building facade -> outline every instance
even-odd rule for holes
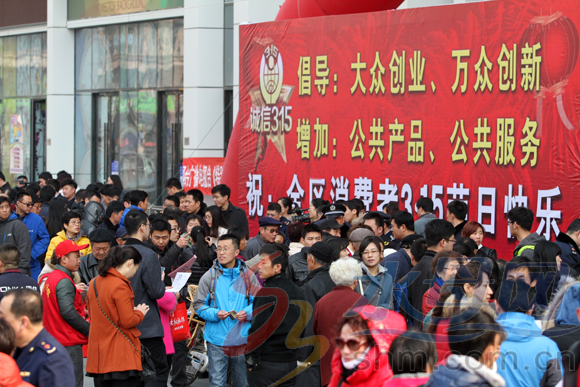
[[[40,172],[65,170],[72,173],[81,187],[95,181],[106,181],[110,174],[119,174],[126,189],[143,189],[150,193],[150,202],[159,204],[165,179],[179,175],[181,160],[188,157],[224,157],[238,107],[239,42],[239,24],[274,20],[284,0],[3,0],[0,4],[0,144],[2,151],[0,168],[11,183],[22,173],[34,181]],[[462,2],[467,0],[406,0],[402,8]]]

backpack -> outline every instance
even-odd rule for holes
[[[217,270],[213,266],[210,270],[210,307],[212,306],[211,304],[212,300],[215,306],[215,307],[219,309],[216,300],[215,296],[215,292],[217,284]],[[249,306],[250,304],[250,291],[249,280],[247,277],[247,269],[240,268],[240,277],[242,277],[246,291],[246,299]]]

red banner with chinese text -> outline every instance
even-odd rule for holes
[[[183,158],[183,179],[182,184],[185,191],[192,189],[199,189],[204,195],[211,195],[211,188],[221,183],[225,158]]]
[[[580,23],[580,10],[576,1],[540,0],[509,0],[273,22],[240,26],[240,122],[238,179],[239,204],[250,214],[251,235],[257,232],[257,219],[265,214],[267,203],[288,195],[305,209],[315,196],[333,200],[359,197],[371,211],[393,200],[418,217],[413,206],[422,195],[433,199],[438,217],[445,217],[445,205],[455,198],[469,203],[469,220],[477,220],[487,228],[483,245],[497,249],[499,257],[510,259],[517,241],[508,236],[506,213],[517,204],[529,207],[537,215],[532,229],[552,239],[580,214],[578,207],[580,174],[580,113],[577,102],[580,91],[580,75],[576,65],[579,47],[577,27]]]

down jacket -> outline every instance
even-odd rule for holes
[[[345,371],[342,362],[340,350],[336,348],[332,361],[332,373],[331,380],[328,387],[371,386],[383,386],[387,380],[391,378],[393,374],[388,359],[388,351],[393,340],[399,335],[406,331],[406,323],[404,318],[396,312],[369,305],[354,308],[353,312],[358,313],[366,322],[369,327],[371,335],[376,343],[367,353],[364,360],[350,376],[344,377]]]
[[[48,247],[45,258],[45,262],[50,262],[51,258],[57,245],[63,241],[68,239],[64,230],[58,232],[56,236],[52,238]],[[79,251],[81,257],[88,254],[92,252],[92,248],[89,239],[85,235],[83,231],[81,230],[74,241],[78,246],[87,244],[89,246],[84,249]]]
[[[424,387],[504,387],[506,384],[505,380],[498,374],[480,363],[475,359],[471,357],[456,355],[450,355],[444,366],[439,366],[432,374],[427,383]]]

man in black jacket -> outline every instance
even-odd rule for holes
[[[299,286],[305,280],[309,273],[307,258],[307,253],[310,247],[316,243],[322,240],[322,231],[319,226],[312,224],[306,224],[302,231],[302,236],[300,243],[305,246],[301,251],[289,257],[286,273],[289,279]]]
[[[246,236],[249,240],[249,235],[248,220],[246,212],[240,208],[236,207],[230,202],[231,190],[229,187],[224,184],[220,184],[212,188],[212,194],[215,204],[219,207],[226,222],[230,228],[238,228],[242,230]]]
[[[156,253],[145,246],[143,242],[147,241],[149,234],[149,221],[144,211],[132,209],[125,216],[125,226],[129,237],[124,246],[131,246],[138,250],[142,257],[142,261],[136,273],[130,280],[135,296],[135,306],[144,303],[151,308],[141,323],[137,327],[141,333],[140,340],[142,345],[150,351],[152,360],[154,364],[156,373],[156,380],[147,384],[153,386],[166,386],[169,373],[166,350],[163,340],[164,332],[160,317],[157,301],[165,295],[165,285],[162,280],[161,267]]]
[[[26,225],[19,219],[10,219],[11,214],[10,199],[6,196],[0,196],[0,245],[8,243],[16,245],[20,252],[20,263],[18,268],[22,271],[23,274],[30,275],[31,245],[31,241],[29,231]]]
[[[580,251],[578,246],[580,243],[580,217],[571,222],[566,232],[560,232],[556,238],[556,242],[560,247],[562,252],[561,256],[562,262],[566,263],[573,270],[578,274],[580,274]]]
[[[301,289],[305,299],[312,307],[311,313],[305,331],[304,337],[307,339],[313,337],[313,322],[314,318],[313,314],[316,304],[322,297],[331,292],[336,285],[332,280],[329,273],[329,269],[333,259],[333,250],[331,246],[324,242],[317,242],[309,250],[307,259],[310,272],[306,278]],[[315,362],[306,362],[311,353],[318,348],[307,346],[301,350],[301,361],[304,361],[303,366],[309,367],[297,377],[297,384],[307,386],[320,386],[321,381],[320,376],[320,362],[315,359],[320,359],[323,354],[319,353],[314,356]]]
[[[121,217],[125,209],[123,203],[116,201],[112,201],[108,205],[104,216],[99,228],[107,229],[114,233],[118,230]]]
[[[429,289],[433,279],[433,275],[430,270],[432,261],[436,254],[441,251],[451,251],[455,243],[455,228],[450,222],[440,219],[434,219],[425,226],[425,232],[428,249],[421,260],[417,263],[401,281],[405,280],[407,284],[408,294],[408,298],[411,308],[405,312],[414,319],[414,324],[421,326],[423,318],[422,312],[422,300],[423,296]]]
[[[298,354],[297,348],[300,342],[299,334],[302,329],[295,330],[293,336],[291,333],[295,326],[305,328],[307,315],[301,312],[300,302],[304,302],[304,298],[299,288],[285,274],[288,263],[287,247],[280,244],[268,244],[261,249],[260,278],[265,281],[263,286],[254,298],[252,324],[249,332],[246,358],[248,383],[254,387],[268,386],[279,381],[286,375],[295,370],[297,366]],[[294,386],[296,379],[292,378],[278,385],[283,386]]]
[[[38,284],[35,279],[33,279],[23,274],[18,268],[20,260],[20,253],[15,245],[11,244],[5,244],[0,247],[0,301],[4,294],[13,289],[25,288],[34,290],[40,294],[40,290]]]
[[[91,243],[92,252],[80,258],[79,274],[83,283],[88,285],[92,279],[98,276],[98,262],[106,257],[111,247],[111,242],[115,240],[115,234],[106,229],[100,228],[93,229],[88,236]]]

